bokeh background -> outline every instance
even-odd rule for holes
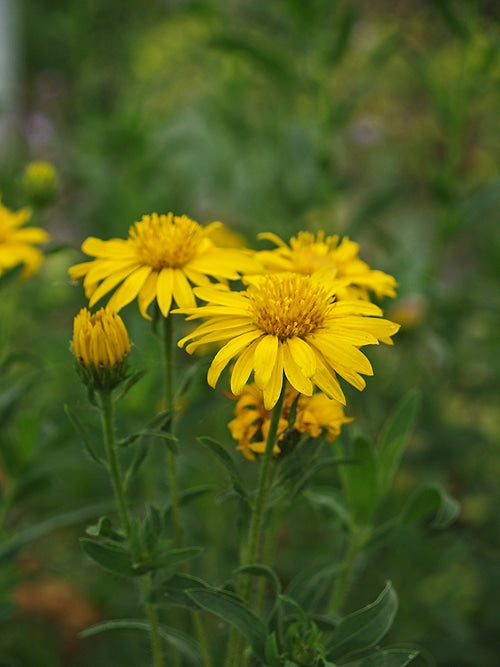
[[[416,429],[394,487],[396,505],[421,481],[439,480],[461,504],[460,518],[444,533],[425,526],[409,528],[371,557],[353,592],[352,605],[368,603],[390,577],[400,595],[400,608],[390,639],[418,644],[438,667],[495,667],[499,664],[498,623],[500,588],[500,412],[499,408],[500,210],[500,8],[494,0],[408,0],[404,2],[331,0],[171,0],[0,0],[0,190],[4,203],[14,209],[25,205],[21,175],[30,160],[49,160],[59,170],[59,196],[37,221],[50,231],[53,246],[40,275],[23,284],[4,287],[0,306],[2,356],[17,355],[3,369],[0,398],[2,458],[0,484],[5,490],[13,477],[21,479],[7,534],[41,525],[40,534],[0,569],[0,595],[16,598],[20,609],[0,623],[0,665],[140,665],[146,643],[119,634],[80,642],[75,632],[96,619],[133,614],[133,602],[126,588],[101,573],[80,553],[78,545],[87,517],[43,531],[47,518],[110,499],[107,479],[86,456],[62,408],[65,401],[84,409],[86,396],[76,380],[68,348],[74,314],[85,304],[81,286],[70,285],[66,268],[81,259],[80,244],[88,235],[125,237],[131,223],[151,211],[185,213],[201,223],[221,219],[254,248],[257,233],[270,230],[286,238],[304,229],[348,236],[361,244],[361,256],[372,266],[397,276],[399,297],[382,305],[390,317],[403,323],[395,348],[372,351],[376,374],[363,394],[349,393],[349,406],[358,428],[373,437],[400,396],[416,386],[423,396]],[[123,312],[135,344],[135,363],[152,371],[127,399],[123,428],[140,418],[141,409],[156,386],[157,351],[133,304]],[[285,580],[296,564],[312,561],[331,540],[299,510],[282,527],[285,558],[277,566]],[[228,439],[225,426],[233,408],[218,393],[208,400],[200,392],[191,429]],[[222,544],[225,518],[236,508],[205,499],[198,507],[191,529],[194,540],[208,525],[215,544]],[[186,479],[200,481],[210,461],[194,444],[182,471]]]

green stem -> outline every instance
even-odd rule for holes
[[[111,478],[116,502],[125,534],[130,544],[132,525],[125,495],[123,480],[118,457],[114,429],[114,413],[112,395],[110,390],[103,390],[99,392],[101,403],[101,416],[107,460],[107,465]],[[154,667],[163,667],[164,663],[161,639],[159,631],[159,622],[156,608],[148,600],[151,583],[151,575],[147,574],[138,579],[144,607],[150,630],[150,638]]]
[[[268,498],[271,467],[274,446],[277,439],[279,423],[282,411],[285,394],[286,383],[284,382],[280,396],[273,409],[264,453],[259,462],[260,468],[256,494],[249,527],[247,546],[241,560],[241,566],[247,566],[256,562],[260,548],[262,536],[262,526]],[[244,642],[232,632],[229,643],[226,667],[242,666],[246,664],[246,658],[244,654]],[[252,603],[252,596],[253,582],[251,577],[247,577],[242,593],[243,600],[251,607],[255,607]]]

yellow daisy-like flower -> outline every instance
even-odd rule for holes
[[[278,246],[272,250],[258,252],[257,256],[268,271],[294,271],[305,275],[309,275],[327,268],[333,270],[339,283],[336,294],[338,299],[369,298],[369,292],[374,292],[379,299],[385,296],[395,297],[397,284],[393,276],[378,270],[373,270],[359,258],[359,245],[346,237],[341,240],[338,235],[324,237],[325,233],[320,231],[315,235],[308,232],[300,232],[296,237],[292,237],[288,245],[274,233],[261,233],[258,238],[266,239]]]
[[[131,347],[127,331],[122,319],[118,314],[102,308],[93,315],[87,308],[82,308],[74,319],[73,338],[71,348],[77,362],[80,374],[85,383],[97,389],[110,389],[118,385],[126,377],[126,363]]]
[[[275,455],[281,453],[281,448],[285,443],[285,432],[292,428],[295,434],[307,433],[312,437],[317,437],[325,432],[329,441],[333,441],[340,433],[342,425],[354,420],[345,416],[342,404],[335,400],[328,398],[324,393],[317,393],[310,397],[300,395],[291,387],[287,385],[282,412],[277,430],[278,438],[273,451]],[[247,459],[252,460],[256,459],[255,453],[264,453],[271,419],[271,412],[264,407],[262,392],[254,384],[246,386],[236,404],[235,411],[235,417],[228,425],[232,437],[239,442],[236,449],[240,450]],[[292,406],[297,397],[295,423],[289,428],[289,419]]]
[[[337,378],[337,374],[361,391],[366,386],[361,374],[373,375],[371,364],[359,348],[365,345],[383,342],[391,344],[391,336],[399,330],[399,325],[381,318],[382,312],[375,304],[362,300],[336,301],[334,294],[336,284],[331,272],[327,270],[310,276],[293,273],[279,273],[264,275],[253,281],[244,292],[232,292],[222,287],[204,287],[196,289],[196,295],[209,304],[195,309],[181,309],[177,311],[187,314],[189,320],[203,318],[207,320],[179,342],[179,346],[185,345],[189,354],[202,344],[216,342],[224,344],[214,358],[208,372],[208,383],[214,388],[221,373],[232,359],[237,358],[231,373],[231,392],[240,395],[253,370],[256,385],[262,391],[266,409],[271,409],[279,399],[284,375],[297,392],[311,396],[315,385],[329,397],[345,404],[345,398]]]
[[[91,237],[84,241],[81,248],[87,255],[95,256],[94,260],[75,265],[69,269],[70,276],[75,279],[84,277],[84,288],[91,307],[107,294],[116,288],[108,303],[108,308],[117,312],[137,297],[140,311],[145,318],[150,319],[147,309],[155,299],[163,316],[167,317],[173,301],[182,309],[196,306],[192,285],[210,285],[209,276],[217,280],[231,280],[239,278],[241,274],[258,270],[259,265],[249,250],[217,247],[209,235],[222,224],[217,222],[203,227],[186,216],[160,215],[145,215],[131,226],[127,240],[116,238],[106,241]]]
[[[30,209],[24,208],[14,212],[4,206],[0,199],[0,275],[6,271],[20,264],[24,264],[23,277],[29,277],[37,272],[44,258],[43,253],[35,246],[47,242],[50,235],[44,230],[38,227],[26,227],[22,226],[32,217]]]

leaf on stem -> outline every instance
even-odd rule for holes
[[[353,656],[375,646],[389,630],[393,622],[398,606],[397,596],[390,582],[388,582],[379,597],[372,603],[357,611],[342,618],[337,627],[331,640],[328,644],[328,659],[338,660]]]
[[[229,474],[234,490],[243,501],[248,505],[249,501],[247,492],[244,487],[243,480],[239,471],[232,457],[224,447],[219,442],[212,438],[207,436],[200,436],[197,440],[209,448]]]
[[[252,612],[248,608],[240,598],[226,591],[218,589],[205,589],[186,590],[187,594],[202,608],[212,613],[221,618],[231,625],[237,628],[246,638],[250,644],[254,652],[260,659],[264,659],[264,650],[266,639],[268,633],[266,627],[262,621]]]

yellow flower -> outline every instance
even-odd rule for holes
[[[33,161],[28,164],[23,174],[22,183],[23,189],[28,200],[35,205],[43,206],[52,202],[55,198],[57,194],[59,185],[57,172],[55,168],[51,163],[44,161]]]
[[[110,389],[118,385],[126,377],[126,364],[131,346],[126,328],[121,318],[118,314],[102,308],[93,315],[87,308],[82,308],[74,320],[72,351],[77,361],[80,374],[85,383],[97,389]]]
[[[104,296],[119,286],[108,301],[108,308],[117,312],[137,297],[141,314],[148,319],[147,309],[155,299],[164,318],[168,315],[173,299],[179,307],[187,308],[196,306],[192,285],[210,285],[209,276],[217,280],[230,280],[239,278],[242,273],[260,270],[252,252],[242,249],[219,248],[209,236],[222,223],[212,223],[204,227],[186,216],[160,215],[145,215],[131,226],[126,240],[116,238],[106,241],[91,237],[83,241],[82,250],[97,259],[72,266],[69,271],[71,278],[84,278],[84,286],[90,308]]]
[[[257,257],[268,271],[292,271],[308,275],[327,268],[333,271],[340,284],[337,289],[337,299],[369,298],[369,291],[374,292],[379,299],[385,296],[395,297],[397,284],[393,276],[378,270],[373,270],[358,257],[359,245],[346,237],[340,240],[338,235],[325,237],[324,232],[318,232],[316,236],[308,232],[300,232],[296,237],[292,237],[288,245],[273,233],[259,233],[259,238],[269,240],[278,246],[273,250],[257,252]]]
[[[341,426],[354,420],[344,415],[342,404],[335,400],[329,399],[324,393],[317,393],[310,397],[300,395],[291,387],[287,385],[282,412],[278,427],[278,437],[273,451],[275,455],[281,453],[281,447],[286,446],[286,433],[292,427],[294,435],[307,433],[312,437],[317,437],[325,432],[329,441],[333,440],[340,434]],[[241,450],[244,456],[250,460],[256,460],[255,453],[261,453],[265,451],[267,435],[269,430],[271,415],[271,411],[265,409],[262,394],[257,385],[246,385],[236,404],[235,417],[228,425],[232,437],[239,442],[236,449]],[[289,421],[292,405],[297,398],[295,423],[289,427]]]
[[[189,320],[203,318],[207,320],[179,342],[180,347],[191,341],[185,348],[190,354],[200,345],[216,342],[223,345],[212,361],[207,378],[210,386],[215,387],[221,373],[233,358],[237,358],[231,373],[231,392],[240,395],[253,370],[256,385],[263,393],[265,409],[272,409],[281,393],[284,375],[297,392],[311,396],[315,385],[329,397],[345,404],[345,398],[338,381],[337,374],[361,391],[366,386],[361,374],[372,375],[373,371],[369,361],[359,348],[367,344],[392,343],[390,337],[399,330],[399,325],[381,318],[382,311],[375,305],[363,300],[335,301],[335,280],[329,270],[310,276],[293,273],[279,273],[264,275],[254,279],[245,291],[231,292],[222,286],[201,287],[196,290],[196,295],[209,303],[205,306],[175,311],[187,314]]]
[[[31,276],[37,272],[44,258],[43,253],[34,245],[45,243],[50,239],[46,231],[38,227],[22,227],[31,218],[31,212],[27,207],[14,212],[3,205],[0,200],[0,275],[18,265],[24,264],[23,277]]]

